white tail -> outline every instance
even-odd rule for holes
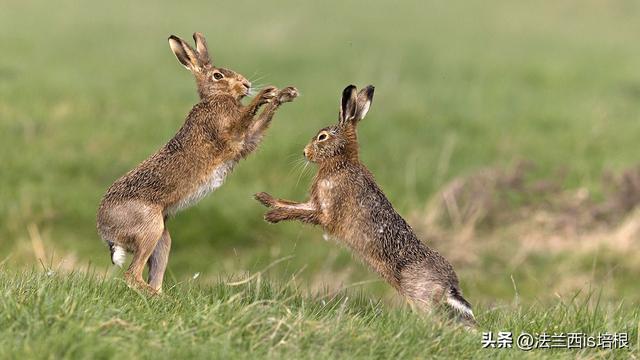
[[[111,259],[112,259],[113,264],[114,264],[120,267],[123,267],[125,261],[126,255],[125,249],[123,247],[116,245],[114,245],[112,249]]]
[[[460,313],[464,316],[469,316],[467,317],[475,318],[473,314],[472,309],[466,304],[454,297],[447,297],[446,302],[454,309]]]
[[[476,325],[475,317],[472,311],[471,305],[461,294],[459,289],[455,287],[451,287],[448,292],[446,298],[446,302],[448,306],[458,314],[457,318],[468,326],[473,327]]]

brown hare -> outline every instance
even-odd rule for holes
[[[271,209],[265,215],[265,220],[273,224],[285,220],[295,220],[323,227],[326,233],[337,239],[363,258],[366,263],[412,303],[425,310],[429,310],[440,304],[451,309],[458,319],[467,325],[475,324],[471,306],[462,296],[457,277],[451,264],[441,255],[421,242],[408,224],[396,211],[376,183],[372,174],[360,161],[356,129],[358,122],[364,118],[372,102],[375,87],[368,86],[357,93],[354,85],[344,88],[339,114],[338,124],[321,129],[304,150],[304,155],[308,160],[317,164],[319,168],[311,187],[309,200],[303,203],[274,198],[266,193],[255,194],[256,199]]]
[[[169,36],[169,44],[178,61],[194,75],[200,100],[191,110],[182,126],[174,137],[154,154],[113,183],[102,199],[97,215],[97,227],[100,235],[110,248],[113,263],[122,267],[126,250],[133,253],[133,259],[125,275],[128,284],[154,293],[160,292],[171,246],[171,239],[166,224],[168,217],[194,204],[210,192],[221,186],[225,178],[232,170],[238,161],[255,150],[280,105],[293,100],[299,94],[295,88],[289,87],[279,90],[274,87],[264,88],[247,106],[241,105],[241,99],[249,94],[252,85],[245,77],[231,70],[214,66],[210,58],[204,36],[199,33],[194,33],[195,49],[176,36]],[[149,265],[148,284],[144,282],[142,276],[145,264]],[[258,115],[258,110],[264,105],[264,109]]]

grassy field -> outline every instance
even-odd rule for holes
[[[637,350],[570,350],[546,349],[530,352],[515,349],[481,348],[478,333],[471,333],[437,318],[420,317],[404,309],[387,310],[362,293],[347,295],[343,293],[310,297],[289,283],[273,283],[260,278],[241,282],[225,281],[204,285],[194,280],[172,285],[164,296],[150,299],[127,288],[121,280],[93,276],[87,273],[60,276],[54,273],[44,274],[31,271],[0,273],[0,306],[3,321],[0,325],[0,357],[5,358],[185,358],[189,357],[231,359],[280,358],[486,358],[544,358],[563,359],[605,357],[629,358],[637,355]],[[567,331],[590,333],[626,331],[633,342],[637,337],[637,311],[627,312],[610,305],[590,307],[579,297],[570,302],[551,307],[529,306],[505,306],[499,309],[482,309],[479,319],[487,329],[508,329],[516,334]],[[553,319],[553,330],[548,327],[549,319]]]
[[[383,1],[302,3],[294,1],[181,4],[177,2],[21,1],[4,1],[0,13],[0,220],[1,357],[65,355],[72,357],[148,356],[147,347],[170,354],[248,356],[249,349],[263,355],[329,358],[334,356],[481,357],[480,337],[419,319],[405,309],[390,289],[335,242],[323,241],[321,230],[294,223],[271,226],[262,221],[263,209],[250,196],[260,190],[291,199],[304,199],[313,171],[301,172],[301,149],[318,129],[335,121],[339,92],[348,83],[376,85],[375,102],[359,130],[363,158],[394,205],[420,234],[454,263],[466,295],[475,306],[483,329],[518,331],[630,331],[635,357],[637,350],[640,214],[633,205],[640,200],[637,141],[640,136],[640,48],[634,45],[640,32],[640,5],[634,1],[548,1],[532,3],[493,0],[457,2],[411,1],[392,6]],[[175,286],[162,298],[146,300],[125,289],[111,269],[108,252],[95,232],[95,212],[102,194],[112,182],[166,142],[177,130],[197,98],[191,75],[178,64],[165,41],[170,33],[189,38],[194,31],[206,33],[215,63],[239,71],[257,84],[296,85],[303,96],[281,108],[260,150],[238,166],[222,188],[169,223],[173,239],[168,279]],[[270,266],[259,291],[248,285],[233,288],[220,279],[245,279]],[[454,207],[440,199],[461,182],[472,196],[458,198]],[[523,176],[513,169],[523,162],[535,163]],[[614,353],[585,351],[581,357],[610,356]],[[329,305],[321,305],[325,294],[338,294]],[[529,356],[551,356],[542,350]],[[506,357],[521,353],[491,353]]]

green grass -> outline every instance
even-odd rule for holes
[[[94,275],[90,273],[63,275],[38,271],[15,272],[0,270],[0,358],[218,358],[222,359],[289,358],[517,358],[584,358],[607,357],[626,358],[639,355],[637,347],[613,350],[540,350],[525,352],[518,349],[482,349],[481,331],[504,331],[538,333],[583,332],[589,334],[604,332],[627,332],[633,343],[638,335],[637,309],[629,312],[611,305],[594,304],[585,296],[559,300],[553,305],[505,306],[500,309],[480,310],[478,319],[483,324],[479,332],[470,332],[435,317],[421,317],[405,309],[390,310],[361,293],[344,292],[328,295],[304,296],[304,291],[289,283],[272,282],[262,278],[242,281],[242,285],[230,285],[230,280],[205,285],[193,280],[173,285],[163,296],[150,298],[129,290],[120,279]]]
[[[263,209],[250,195],[263,190],[284,198],[305,199],[312,172],[300,173],[301,149],[318,129],[335,121],[339,92],[348,83],[377,85],[374,105],[359,129],[363,160],[395,206],[419,232],[430,199],[449,181],[487,167],[506,168],[524,158],[538,164],[531,180],[555,178],[566,172],[561,184],[566,190],[583,188],[594,197],[604,196],[600,177],[607,170],[617,172],[637,164],[640,133],[640,47],[635,46],[640,32],[640,6],[636,0],[515,2],[503,0],[439,1],[404,1],[393,6],[383,0],[307,2],[280,0],[266,3],[198,1],[194,3],[138,1],[5,1],[0,12],[0,251],[2,296],[0,357],[57,354],[79,357],[127,355],[150,356],[142,350],[161,348],[164,354],[250,356],[248,350],[276,357],[378,356],[427,357],[433,352],[452,357],[516,356],[521,353],[480,351],[478,337],[424,321],[399,306],[393,291],[334,241],[325,242],[319,229],[292,223],[270,226],[262,220]],[[95,232],[95,214],[100,198],[111,183],[171,138],[197,98],[191,75],[178,64],[165,41],[170,33],[188,39],[195,30],[206,34],[216,64],[234,69],[261,84],[296,85],[303,95],[280,110],[261,148],[238,166],[221,189],[168,223],[174,241],[169,264],[169,284],[181,283],[162,298],[146,300],[126,289],[116,277],[103,280],[80,274],[90,267],[101,274],[110,268],[108,251]],[[593,235],[602,245],[594,246],[555,234],[557,242],[574,242],[560,251],[532,245],[517,232],[498,225],[476,232],[468,244],[446,237],[432,244],[454,263],[466,296],[474,304],[484,327],[498,330],[631,331],[637,345],[640,257],[636,239],[621,247],[612,231]],[[278,259],[286,259],[269,270],[271,293],[221,285],[220,279],[257,273]],[[341,311],[342,295],[327,309],[317,294],[344,288],[356,292]],[[28,271],[42,262],[55,269],[55,277]],[[275,301],[263,308],[255,304],[257,298]],[[585,299],[586,294],[596,294],[601,306]],[[578,292],[582,300],[565,308],[569,301]],[[609,354],[584,352],[585,358]],[[294,288],[285,287],[295,273]],[[199,272],[198,283],[188,280]]]

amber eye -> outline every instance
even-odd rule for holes
[[[328,137],[327,133],[323,132],[324,133],[320,133],[317,138],[318,141],[323,141],[327,139]]]
[[[217,72],[213,74],[214,79],[216,80],[220,80],[224,77],[221,73]]]

